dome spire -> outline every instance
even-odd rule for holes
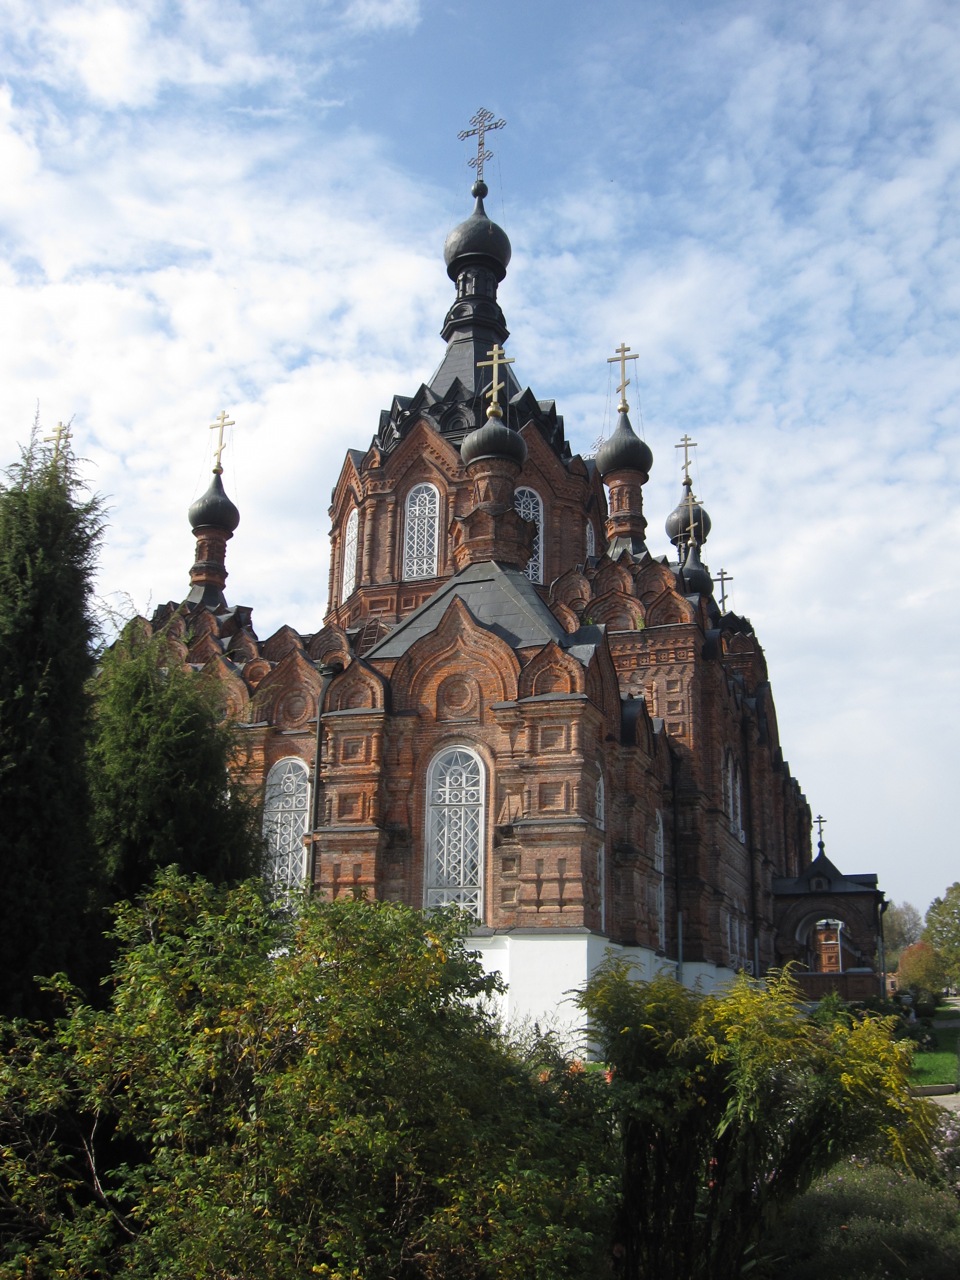
[[[512,251],[509,239],[503,229],[489,218],[482,203],[489,190],[483,178],[483,164],[493,156],[486,146],[486,134],[505,125],[505,120],[495,120],[492,113],[481,107],[471,120],[474,128],[460,131],[460,140],[475,136],[478,140],[477,155],[467,162],[478,173],[471,190],[476,202],[472,214],[452,229],[445,241],[443,253],[448,275],[456,283],[456,297],[445,318],[441,334],[448,346],[443,360],[428,384],[432,392],[443,399],[458,380],[469,398],[482,390],[478,365],[494,344],[502,346],[510,334],[497,299],[497,287],[505,278]],[[509,370],[506,381],[508,398],[520,390]]]
[[[606,521],[607,553],[614,560],[626,550],[637,560],[647,553],[644,537],[647,522],[642,512],[642,486],[647,482],[653,459],[652,451],[634,432],[628,416],[629,406],[626,400],[626,388],[630,381],[626,375],[627,361],[638,359],[638,355],[631,355],[629,347],[621,343],[614,356],[608,359],[609,364],[620,363],[621,378],[619,386],[618,423],[611,437],[600,446],[595,459],[598,472],[609,490],[608,516]]]
[[[693,493],[693,484],[690,474],[690,450],[698,446],[686,432],[675,448],[684,450],[683,469],[683,494],[677,506],[666,519],[665,528],[668,537],[677,550],[679,562],[683,562],[685,549],[691,540],[695,541],[698,547],[704,545],[712,526],[710,517]]]
[[[222,484],[222,453],[225,446],[223,438],[224,428],[235,425],[223,410],[209,429],[218,431],[213,478],[206,492],[189,507],[188,519],[196,539],[196,557],[190,572],[190,591],[186,599],[187,604],[203,605],[218,611],[226,609],[227,604],[223,589],[228,575],[225,566],[225,547],[240,522],[240,512],[227,495]]]

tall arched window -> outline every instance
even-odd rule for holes
[[[739,764],[735,764],[733,769],[732,790],[731,831],[741,843],[746,843],[746,835],[743,824],[742,785],[741,773]]]
[[[437,576],[439,513],[439,492],[433,484],[422,483],[413,487],[408,494],[405,505],[403,576],[405,580]]]
[[[662,814],[658,811],[656,817],[656,824],[654,844],[654,865],[658,945],[659,949],[664,949],[666,945],[666,910],[665,887],[665,844]]]
[[[263,813],[263,833],[266,846],[266,878],[279,895],[297,891],[302,887],[305,877],[303,838],[307,831],[309,814],[309,787],[307,765],[298,758],[287,758],[277,762],[270,770],[266,782]]]
[[[605,828],[605,800],[604,781],[602,775],[598,779],[595,791],[595,813],[594,813],[596,824],[601,830]]]
[[[733,758],[729,749],[724,752],[722,768],[723,810],[729,818],[731,830],[734,804],[733,797]]]
[[[428,770],[425,875],[425,898],[427,907],[457,905],[466,908],[482,920],[483,890],[485,774],[483,765],[478,755],[467,747],[453,747],[445,750],[435,757]]]
[[[341,601],[345,601],[352,593],[356,585],[357,573],[358,527],[359,520],[357,508],[353,508],[348,517],[344,531],[342,565],[342,586]]]
[[[515,509],[525,519],[535,521],[536,532],[531,556],[525,568],[525,574],[532,582],[539,583],[543,582],[542,539],[543,505],[539,495],[534,489],[523,487],[515,490]]]
[[[587,520],[585,528],[585,536],[586,554],[587,558],[592,558],[596,556],[596,539],[594,526],[592,520]]]

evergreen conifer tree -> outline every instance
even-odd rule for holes
[[[82,976],[83,933],[91,898],[93,862],[89,837],[85,753],[88,718],[88,683],[95,663],[91,581],[103,522],[100,500],[83,497],[74,462],[59,431],[55,448],[40,440],[36,425],[29,444],[0,487],[0,877],[0,1010],[10,1015],[37,1011],[39,996],[33,977],[67,967],[74,976]]]
[[[131,624],[104,657],[93,691],[93,722],[90,764],[93,830],[111,900],[132,899],[144,890],[160,868],[175,864],[186,874],[200,874],[214,884],[239,880],[259,870],[262,841],[257,810],[242,786],[230,781],[230,766],[235,746],[235,732],[223,719],[215,688],[182,664],[173,642],[163,635],[151,636],[142,620]]]

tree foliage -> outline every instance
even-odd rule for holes
[[[884,914],[883,919],[887,965],[888,969],[895,969],[900,955],[905,948],[919,941],[923,930],[923,919],[917,907],[907,901],[900,903],[891,903]]]
[[[936,997],[943,989],[946,982],[946,969],[943,959],[934,947],[927,941],[922,940],[905,949],[901,955],[897,974],[898,984],[901,991],[908,990]]]
[[[120,945],[110,1008],[98,1012],[75,1000],[52,1035],[8,1025],[0,1086],[0,1226],[7,1274],[47,1277],[253,1277],[275,1280],[313,1275],[332,1280],[529,1280],[605,1274],[602,1236],[610,1186],[601,1173],[608,1136],[597,1097],[604,1079],[558,1064],[524,1062],[507,1050],[481,1005],[497,986],[459,940],[460,921],[387,904],[306,902],[296,916],[274,910],[253,881],[228,891],[168,873],[141,905],[121,907],[117,928]]]
[[[611,1071],[610,1097],[622,1140],[621,1202],[615,1236],[626,1280],[655,1277],[659,1280],[726,1280],[741,1274],[769,1216],[846,1153],[879,1145],[901,1162],[922,1151],[929,1122],[908,1092],[909,1049],[892,1040],[891,1020],[839,1017],[821,1026],[806,1016],[790,974],[778,974],[760,983],[742,975],[723,992],[708,995],[682,988],[671,977],[635,982],[625,961],[611,960],[591,979],[580,998]]]
[[[45,446],[35,428],[31,442],[0,488],[0,875],[0,1013],[28,1012],[35,1004],[34,975],[78,962],[94,870],[87,825],[88,813],[84,759],[88,721],[87,683],[94,666],[93,571],[103,516],[97,499],[84,498],[71,454]]]
[[[947,889],[942,897],[936,897],[926,913],[924,936],[943,960],[946,980],[951,986],[960,986],[960,882],[955,882]]]
[[[93,690],[93,730],[90,754],[90,782],[93,811],[93,832],[102,861],[110,898],[132,899],[150,883],[159,869],[172,864],[216,883],[241,879],[259,869],[261,841],[258,811],[242,787],[231,783],[230,765],[235,746],[235,730],[223,720],[213,688],[182,665],[163,636],[148,637],[141,627],[131,624],[105,656]]]

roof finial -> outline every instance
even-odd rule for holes
[[[45,443],[54,443],[54,462],[58,462],[60,457],[61,445],[65,448],[71,439],[72,435],[69,424],[64,424],[59,420],[57,426],[51,436],[45,437],[43,439]]]
[[[491,358],[486,361],[477,361],[477,368],[492,368],[491,383],[488,393],[490,400],[486,413],[488,419],[502,419],[503,415],[499,402],[499,393],[503,388],[505,384],[497,379],[500,367],[514,363],[514,359],[506,357],[503,349],[499,344],[495,343],[492,349],[487,353]]]
[[[726,613],[726,583],[734,581],[733,576],[728,574],[722,567],[715,581],[720,583],[721,589],[721,599],[720,601],[721,613]]]
[[[214,452],[215,454],[215,464],[213,469],[216,474],[222,474],[223,470],[221,460],[222,452],[225,446],[223,436],[224,428],[235,425],[235,421],[227,418],[226,411],[222,410],[215,422],[210,425],[209,429],[214,430],[218,430],[218,442]]]
[[[686,495],[683,500],[686,511],[687,544],[694,542],[701,546],[706,536],[702,521],[703,507],[693,493],[692,485],[688,475],[684,481]]]
[[[607,363],[619,363],[621,370],[621,380],[617,390],[620,397],[620,402],[618,406],[618,413],[627,413],[629,409],[625,394],[626,388],[631,382],[626,376],[626,365],[628,360],[639,360],[639,354],[629,355],[630,349],[622,341],[613,357],[608,358]]]
[[[485,147],[485,136],[487,132],[502,128],[507,122],[503,119],[495,120],[493,113],[481,107],[471,119],[470,123],[475,127],[471,129],[463,130],[458,133],[458,140],[465,140],[475,135],[478,140],[478,148],[476,157],[471,157],[468,162],[469,166],[477,170],[477,185],[484,185],[483,174],[483,168],[485,161],[491,159],[494,154]],[[487,192],[475,191],[474,194],[481,197]]]
[[[680,442],[675,448],[684,450],[684,459],[683,463],[684,475],[684,485],[690,482],[689,472],[690,462],[689,449],[697,447],[697,442],[693,441],[691,437],[685,433]]]
[[[819,854],[824,854],[825,847],[823,837],[823,827],[827,821],[823,816],[818,814],[814,820],[818,828],[818,846]]]

